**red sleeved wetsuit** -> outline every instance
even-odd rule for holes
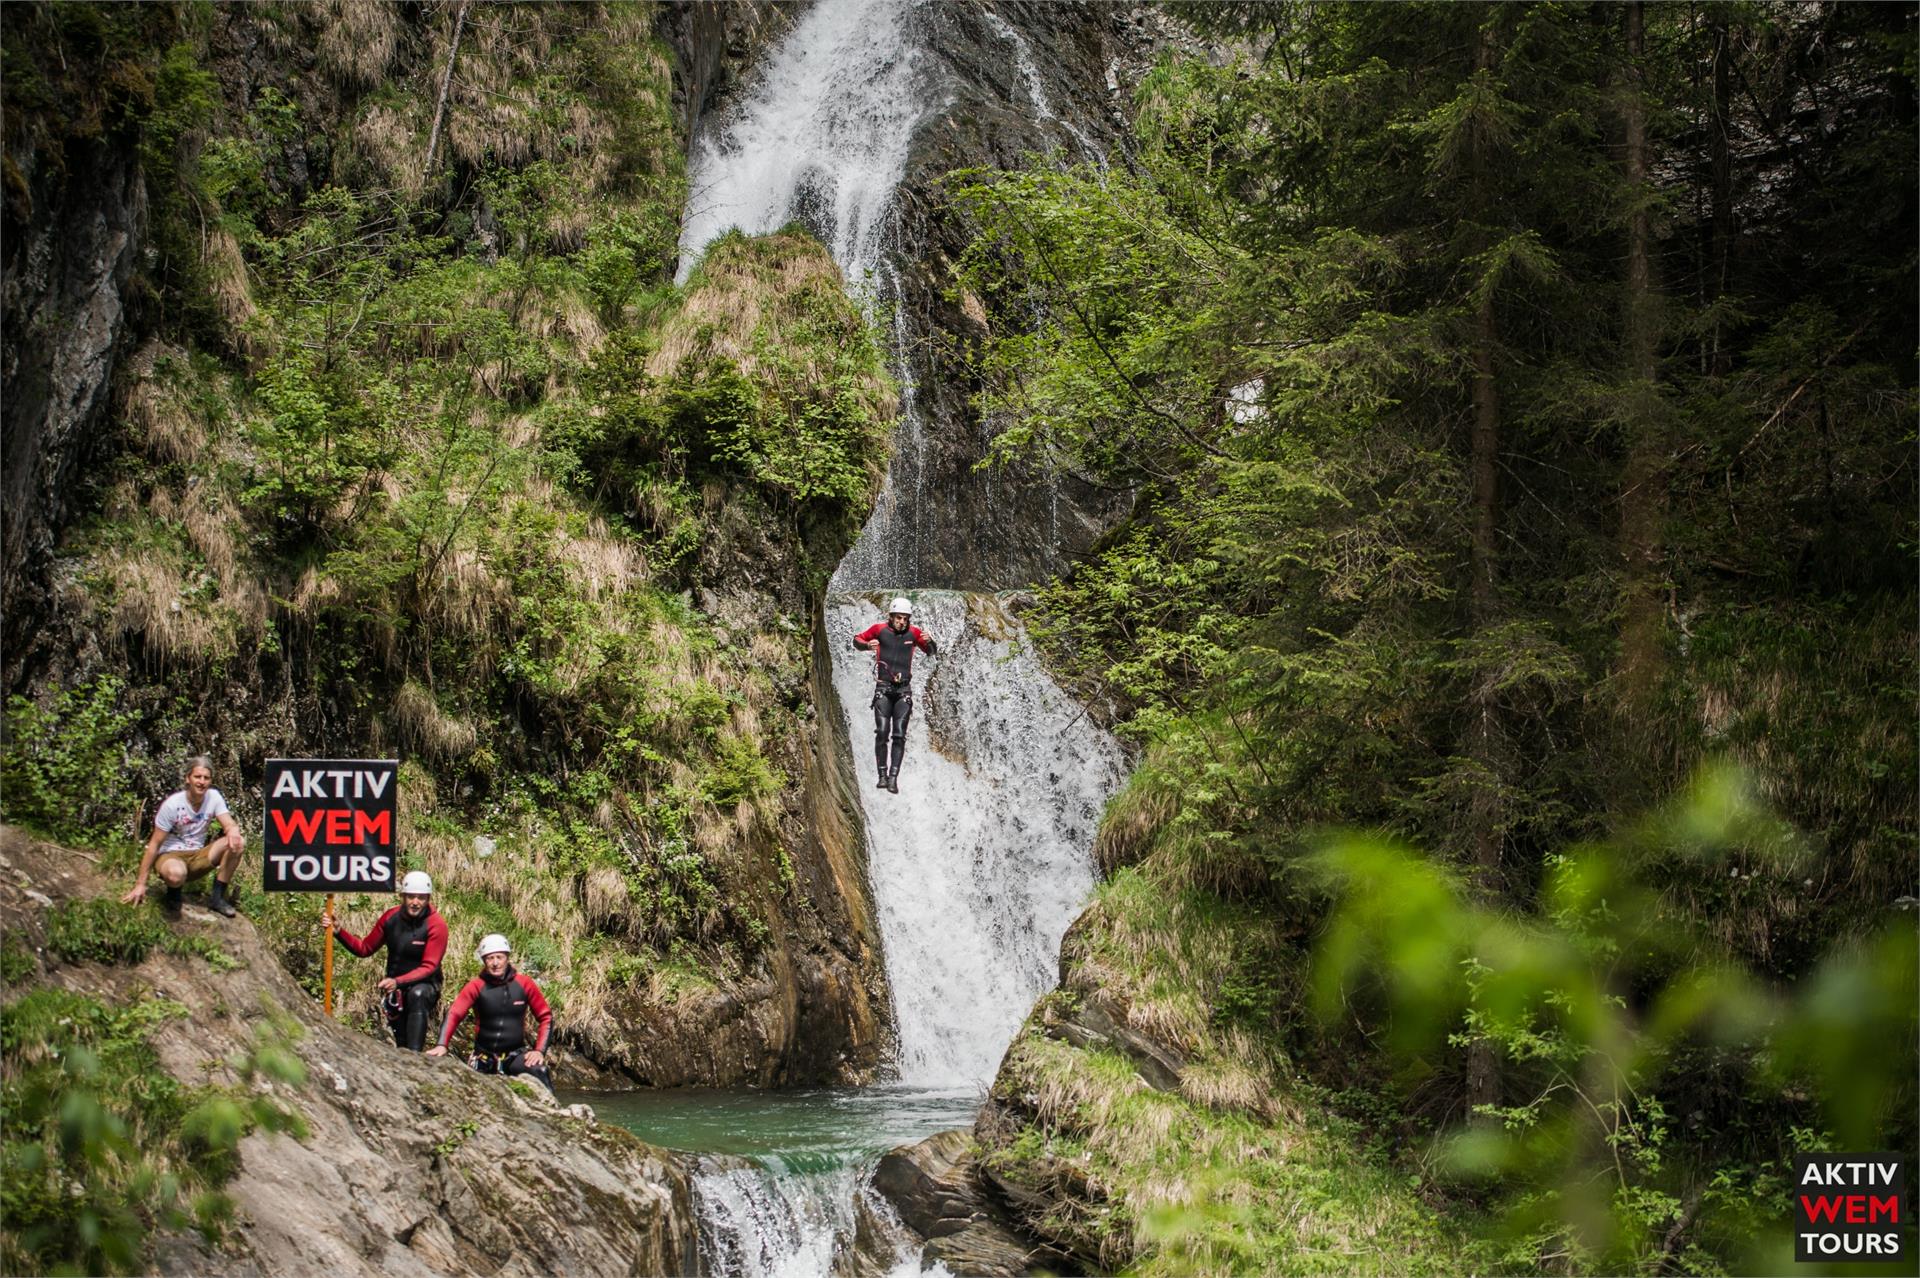
[[[364,937],[357,937],[343,928],[336,928],[335,939],[358,957],[367,957],[383,945],[388,946],[387,975],[401,985],[437,979],[448,942],[448,930],[443,918],[430,906],[421,920],[409,920],[400,906],[386,911]]]
[[[438,1043],[446,1047],[470,1008],[476,1012],[475,1051],[483,1055],[500,1056],[521,1050],[525,1045],[525,1015],[530,1010],[538,1021],[538,1035],[531,1049],[546,1052],[551,1030],[553,1012],[533,979],[510,968],[498,979],[486,974],[471,979],[462,989],[451,1007]]]
[[[895,631],[889,622],[879,622],[854,636],[853,644],[863,650],[868,643],[879,640],[879,648],[876,654],[876,681],[884,686],[910,682],[912,657],[915,649],[931,654],[936,650],[933,641],[916,626],[909,626],[903,631]]]

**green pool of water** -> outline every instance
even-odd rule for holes
[[[779,1172],[821,1172],[864,1163],[890,1148],[918,1141],[942,1130],[971,1128],[983,1097],[976,1090],[937,1091],[895,1086],[797,1091],[671,1089],[611,1093],[561,1092],[562,1103],[586,1102],[602,1121],[617,1123],[648,1142],[683,1152],[743,1156]]]

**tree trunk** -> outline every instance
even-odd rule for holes
[[[441,132],[450,91],[451,81],[471,0],[461,0],[456,12],[456,21],[430,132],[430,138],[422,178],[423,183],[430,180]]]
[[[1708,131],[1711,171],[1711,228],[1708,302],[1718,302],[1728,290],[1734,228],[1730,136],[1731,68],[1732,52],[1730,31],[1725,21],[1717,15],[1712,24],[1712,112]],[[1722,323],[1716,318],[1709,336],[1708,371],[1715,377],[1725,377],[1732,369],[1732,355],[1725,342]]]
[[[1471,341],[1473,420],[1470,443],[1470,467],[1474,516],[1470,549],[1469,626],[1475,635],[1488,631],[1497,619],[1497,463],[1500,434],[1500,407],[1495,367],[1499,335],[1491,287],[1482,287],[1476,306]],[[1482,776],[1469,802],[1468,816],[1475,880],[1481,892],[1491,899],[1500,896],[1504,823],[1501,749],[1502,735],[1491,672],[1477,672],[1469,698],[1465,751]],[[1491,1044],[1476,1041],[1468,1049],[1468,1099],[1473,1106],[1496,1103],[1499,1089],[1498,1063]],[[1468,159],[1475,218],[1485,226],[1493,216],[1485,138],[1475,139]],[[1496,58],[1490,14],[1482,27],[1475,59],[1476,74],[1494,69]]]
[[[1651,722],[1652,700],[1661,676],[1664,620],[1661,533],[1666,511],[1666,443],[1657,383],[1658,301],[1654,287],[1644,62],[1644,7],[1636,0],[1625,5],[1627,67],[1622,103],[1624,131],[1624,164],[1629,202],[1623,320],[1627,360],[1624,397],[1627,458],[1622,481],[1620,533],[1625,582],[1620,664],[1623,709],[1630,726]]]

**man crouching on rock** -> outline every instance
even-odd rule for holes
[[[401,905],[385,912],[362,939],[343,929],[335,931],[335,940],[357,956],[367,957],[384,944],[387,950],[385,976],[379,983],[386,1018],[397,1045],[409,1051],[421,1052],[439,1001],[441,965],[448,941],[447,924],[431,905],[432,883],[428,874],[417,870],[406,873],[400,885]],[[337,927],[330,902],[322,917],[324,926]]]
[[[237,912],[226,896],[244,850],[244,835],[219,791],[212,787],[211,759],[194,755],[185,761],[182,787],[159,805],[133,888],[121,899],[124,904],[139,904],[145,897],[149,876],[156,868],[166,887],[162,905],[169,915],[177,917],[181,909],[184,883],[217,869],[207,907],[228,919]],[[218,819],[223,833],[211,843],[206,840],[213,821]]]
[[[511,967],[509,942],[501,934],[490,934],[480,943],[476,955],[485,967],[482,975],[469,981],[455,1000],[436,1046],[425,1053],[430,1056],[445,1055],[453,1035],[471,1007],[476,1013],[473,1067],[483,1073],[534,1076],[552,1092],[553,1086],[544,1055],[552,1027],[552,1011],[534,981]],[[525,1017],[531,1009],[540,1027],[533,1047],[525,1048]]]

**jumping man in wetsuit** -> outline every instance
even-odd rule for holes
[[[875,747],[880,787],[899,793],[898,775],[905,749],[907,727],[912,711],[911,665],[916,646],[931,655],[938,651],[934,641],[911,623],[912,604],[904,597],[896,597],[890,605],[888,622],[873,625],[852,638],[854,647],[876,653],[876,690],[873,702],[875,721]]]
[[[438,1003],[441,977],[440,970],[449,937],[445,921],[431,906],[432,881],[426,872],[408,871],[401,884],[402,905],[386,911],[362,939],[343,929],[335,931],[335,940],[359,957],[367,957],[383,944],[387,947],[386,974],[379,984],[386,1018],[398,1045],[410,1051],[421,1051]],[[335,926],[330,904],[322,919],[325,925]]]
[[[534,1076],[552,1092],[553,1086],[545,1056],[552,1025],[552,1011],[533,979],[511,968],[509,942],[500,934],[489,934],[480,944],[475,955],[484,965],[483,974],[467,982],[453,1004],[436,1046],[425,1053],[430,1056],[445,1055],[453,1036],[470,1008],[477,1012],[472,1067],[483,1073]],[[539,1021],[535,1045],[525,1048],[525,1017],[530,1010]]]

